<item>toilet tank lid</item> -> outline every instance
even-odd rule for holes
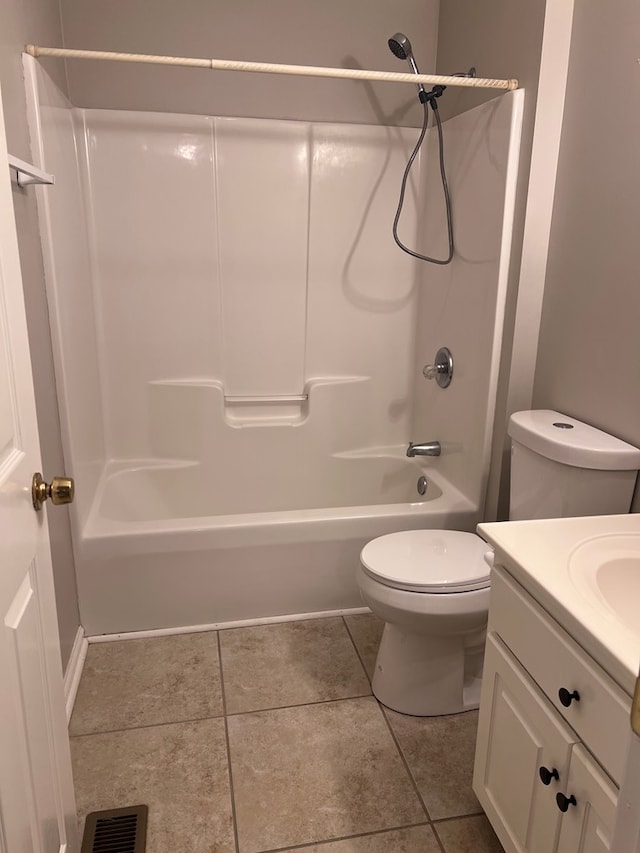
[[[548,459],[576,467],[598,470],[636,470],[640,468],[640,449],[633,446],[598,429],[558,412],[550,410],[519,411],[511,415],[508,432],[512,439]]]

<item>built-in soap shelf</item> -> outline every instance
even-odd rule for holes
[[[225,404],[231,405],[246,403],[255,403],[260,404],[296,402],[303,402],[308,400],[308,394],[300,395],[287,395],[267,396],[263,395],[257,396],[242,396],[224,395]]]
[[[362,445],[363,437],[356,428],[357,414],[370,411],[371,378],[362,376],[314,378],[306,381],[303,394],[287,395],[226,395],[221,381],[213,379],[175,379],[151,381],[148,386],[149,426],[149,451],[152,456],[202,460],[226,447],[230,453],[237,452],[236,442],[247,442],[237,433],[260,428],[265,451],[279,441],[289,442],[293,436],[285,437],[284,432],[292,429],[308,436],[309,446],[330,443],[330,453]],[[371,435],[371,444],[380,443]]]
[[[225,419],[230,425],[241,426],[253,426],[297,424],[303,421],[307,417],[309,394],[296,395],[224,396],[224,413]]]

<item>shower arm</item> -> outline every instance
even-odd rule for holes
[[[210,70],[220,70],[343,79],[388,82],[449,86],[456,86],[466,88],[494,89],[510,91],[519,88],[518,79],[496,79],[486,78],[375,71],[353,69],[251,62],[211,59],[178,57],[45,47],[28,43],[25,47],[26,53],[36,58],[43,57],[96,60],[202,68]]]

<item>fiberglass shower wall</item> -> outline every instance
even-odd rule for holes
[[[162,473],[181,468],[187,503],[179,517],[342,505],[328,460],[337,456],[403,455],[407,440],[441,440],[444,455],[428,462],[478,506],[482,505],[493,414],[509,250],[522,92],[509,93],[445,123],[446,164],[452,191],[457,253],[451,266],[437,267],[413,261],[395,246],[390,231],[402,171],[419,131],[411,129],[74,109],[32,58],[25,57],[33,128],[40,164],[57,174],[56,186],[39,192],[58,388],[68,471],[77,478],[79,499],[73,507],[76,534],[84,529],[93,499],[111,473],[134,468],[148,469],[148,493],[124,494],[121,508],[168,499]],[[442,252],[444,220],[433,135],[427,155],[415,164],[399,235],[406,244],[437,254]],[[454,383],[445,392],[423,379],[421,370],[442,344],[451,347],[455,361]]]
[[[98,468],[105,474],[127,467],[185,463],[202,467],[202,495],[209,487],[208,475],[215,471],[216,487],[223,493],[239,475],[291,477],[293,471],[322,478],[328,455],[398,447],[409,438],[417,287],[415,262],[397,251],[389,232],[401,173],[417,133],[414,129],[73,109],[38,65],[31,62],[33,119],[42,161],[59,176],[46,202],[53,233],[45,242],[67,459],[85,496],[96,492]],[[403,218],[403,236],[410,241],[416,234],[418,163]],[[289,509],[305,508],[293,481]],[[86,498],[77,512],[86,519]]]
[[[444,125],[446,166],[452,201],[456,253],[450,266],[423,265],[417,312],[416,366],[414,376],[412,437],[416,440],[440,440],[443,452],[435,464],[448,481],[462,491],[482,512],[489,469],[511,244],[524,95],[523,90],[506,93],[447,121]],[[424,170],[422,192],[425,206],[418,248],[441,258],[447,252],[446,222],[440,181],[436,133],[428,135],[428,168]],[[446,391],[422,377],[422,366],[432,362],[438,347],[448,346],[454,359],[453,381]]]
[[[282,452],[274,427],[298,426],[306,435],[298,450],[312,454],[394,444],[405,439],[408,421],[390,415],[389,402],[400,396],[408,408],[416,292],[414,263],[395,254],[388,231],[399,162],[407,156],[411,132],[378,128],[87,110],[84,117],[96,294],[99,305],[107,433],[114,459],[191,458],[197,461],[243,451],[242,442],[263,442],[263,453]],[[323,394],[322,405],[336,408],[336,433],[331,442],[313,432],[318,382],[335,384],[335,394]],[[232,433],[245,426],[265,428],[251,437]],[[343,393],[344,383],[367,388]],[[348,435],[338,428],[345,419]]]

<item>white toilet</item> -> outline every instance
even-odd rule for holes
[[[484,558],[490,547],[475,534],[444,530],[413,530],[385,535],[369,542],[362,551],[357,579],[365,604],[386,623],[378,653],[372,686],[374,694],[385,705],[406,715],[429,716],[455,713],[478,707],[489,601],[489,565]],[[628,513],[640,463],[640,449],[553,410],[518,412],[510,418],[509,431],[512,440],[510,520]]]

